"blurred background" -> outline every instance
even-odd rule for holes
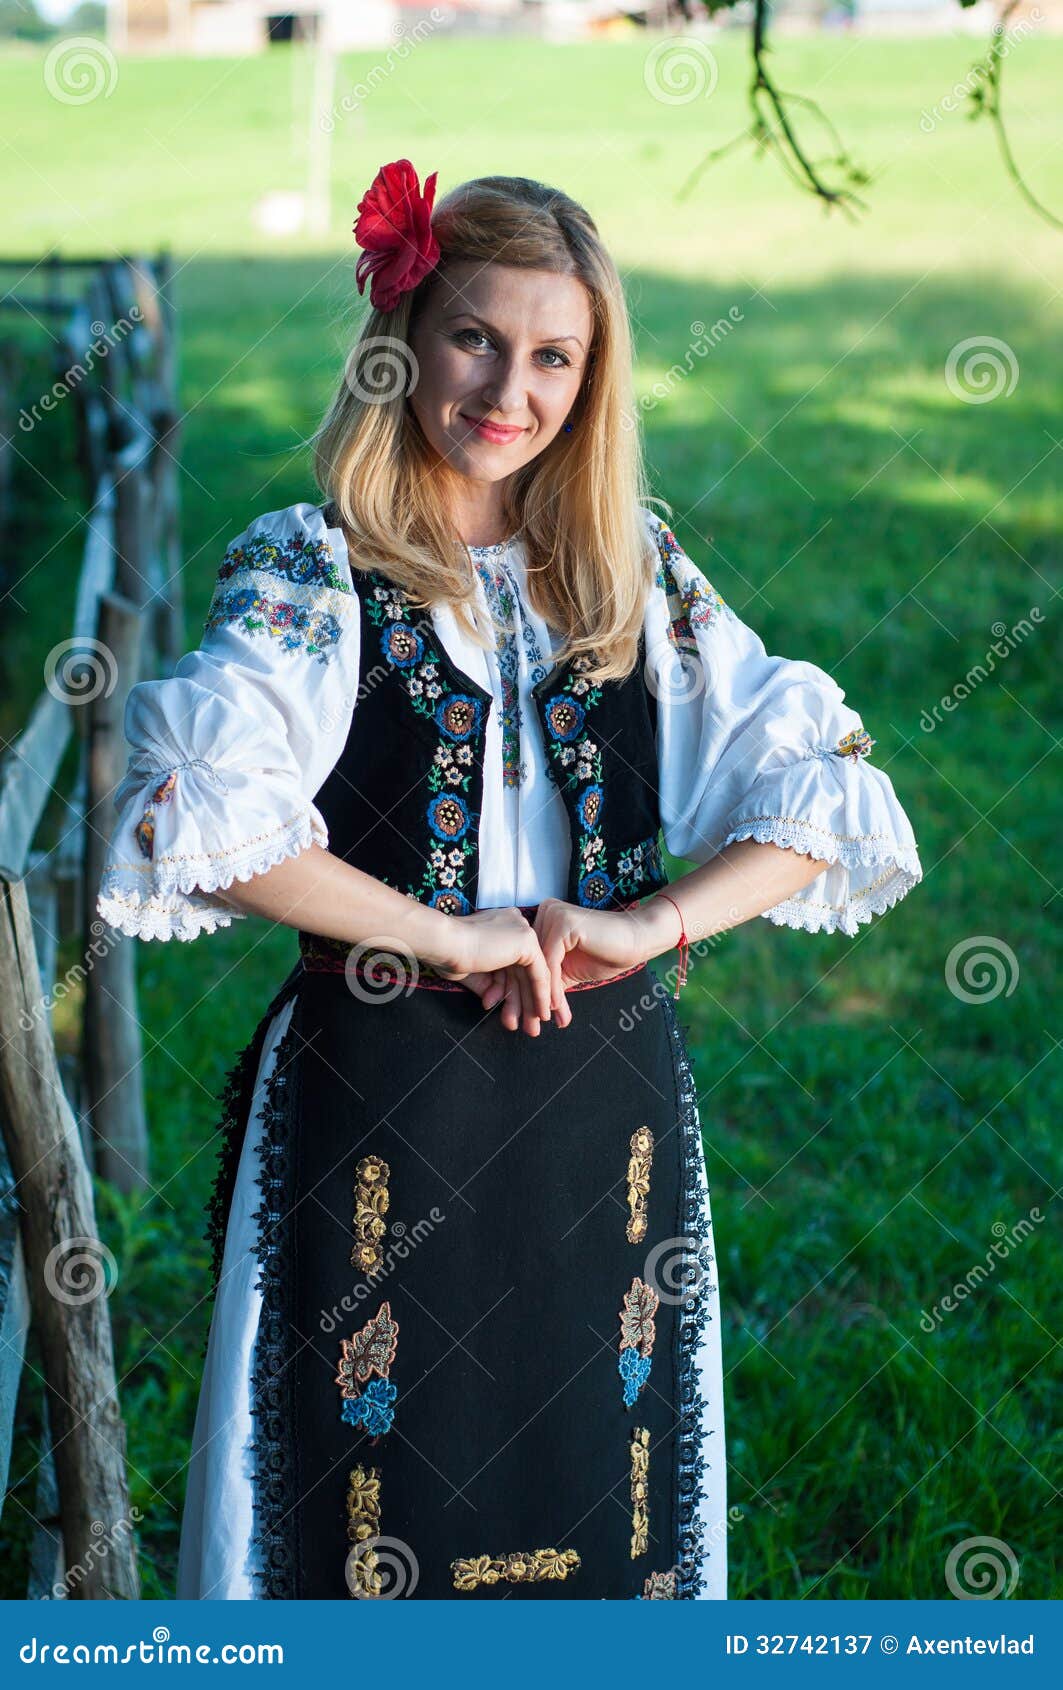
[[[681,1001],[698,1077],[724,1311],[731,1593],[736,1598],[1061,1594],[1052,1506],[1060,1485],[1058,1282],[1061,1091],[1052,940],[1059,930],[1058,621],[1063,350],[1063,0],[1006,8],[917,0],[722,7],[581,0],[271,5],[255,0],[133,0],[109,5],[0,0],[0,80],[6,189],[0,484],[0,728],[10,749],[41,691],[43,665],[74,620],[87,517],[73,403],[38,404],[56,380],[56,321],[34,299],[69,283],[46,259],[170,253],[179,435],[172,440],[186,647],[197,645],[223,548],[256,515],[317,496],[304,444],[339,378],[361,304],[354,282],[354,209],[382,162],[405,156],[444,191],[478,173],[530,174],[587,205],[622,269],[637,346],[637,391],[653,479],[682,545],[770,650],[815,661],[841,682],[913,822],[926,877],[901,905],[848,939],[748,923],[696,957]],[[144,1596],[173,1595],[182,1497],[208,1320],[206,1221],[222,1080],[296,956],[295,932],[250,920],[190,943],[135,944],[150,1171],[129,1189],[94,1169],[98,1231],[114,1262],[107,1295]],[[40,1522],[42,1362],[31,1329],[7,1378],[1,1596],[22,1596]],[[59,1065],[77,1062],[85,991],[78,981],[51,1009]],[[754,29],[769,27],[768,80],[752,103]],[[989,1588],[956,1587],[970,1544],[991,1569]],[[56,966],[70,968],[85,944],[64,936]]]

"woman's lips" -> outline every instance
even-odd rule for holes
[[[476,433],[482,437],[495,443],[507,443],[512,441],[525,431],[521,428],[505,427],[485,421],[480,421],[463,413],[459,413],[463,420],[467,421]]]

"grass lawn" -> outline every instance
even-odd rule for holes
[[[23,253],[173,247],[179,272],[188,645],[196,644],[223,546],[255,515],[316,494],[303,449],[343,364],[353,290],[354,206],[382,161],[405,155],[446,189],[483,171],[536,175],[587,204],[622,267],[637,335],[640,393],[667,392],[646,410],[648,455],[680,541],[770,649],[813,660],[840,679],[915,825],[926,878],[904,903],[850,940],[747,923],[693,964],[680,1007],[696,1059],[723,1298],[733,1597],[944,1597],[947,1553],[968,1537],[1002,1538],[1020,1566],[1015,1596],[1061,1595],[1052,1505],[1060,1480],[1058,1309],[1061,1090],[1048,930],[1058,924],[1057,603],[1060,549],[1061,236],[1031,214],[1004,173],[990,127],[955,114],[919,124],[965,74],[981,43],[959,34],[952,41],[780,40],[774,66],[782,85],[817,97],[874,179],[862,223],[827,216],[768,159],[734,151],[679,202],[679,183],[744,123],[745,49],[730,35],[716,48],[720,81],[709,99],[668,105],[647,93],[638,41],[581,47],[428,40],[394,65],[334,129],[331,235],[267,239],[251,215],[261,195],[302,186],[307,68],[283,49],[253,61],[125,61],[113,94],[76,107],[49,98],[36,54],[0,56],[8,185],[5,250]],[[185,1471],[207,1326],[205,1219],[220,1082],[297,953],[293,932],[250,921],[191,943],[139,947],[155,1192],[139,1205],[97,1188],[102,1228],[121,1270],[111,1301],[145,1596],[173,1595]],[[63,412],[17,441],[18,533],[5,569],[5,738],[39,692],[44,654],[64,635],[82,538]],[[1012,143],[1034,190],[1063,216],[1062,40],[1020,44],[1005,68]],[[0,1534],[7,1547],[1,1595],[18,1596],[34,1487],[30,1374]],[[991,402],[963,402],[945,379],[951,349],[987,337],[1005,343],[1017,380]],[[1006,989],[950,990],[949,956],[975,937],[1003,961]],[[938,704],[1031,609],[1043,618],[953,710]],[[707,324],[730,322],[683,380],[668,379]],[[345,58],[337,101],[381,55]],[[77,1017],[65,1008],[57,1036],[71,1046]],[[29,357],[44,337],[22,324]]]

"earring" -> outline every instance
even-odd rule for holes
[[[571,432],[573,428],[573,424],[570,422],[566,422],[563,426],[563,432]]]

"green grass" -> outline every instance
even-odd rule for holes
[[[965,75],[977,41],[780,41],[775,66],[783,85],[816,95],[874,176],[868,217],[854,227],[796,192],[771,161],[734,152],[677,204],[679,182],[742,124],[746,66],[737,40],[719,47],[720,84],[710,101],[668,107],[646,95],[638,43],[572,48],[426,42],[335,130],[332,238],[265,241],[250,218],[260,193],[301,184],[302,127],[292,130],[292,60],[127,63],[111,98],[80,109],[55,105],[26,54],[0,59],[0,95],[11,120],[7,250],[174,247],[180,269],[188,644],[196,643],[223,545],[256,514],[315,494],[301,444],[317,421],[343,358],[342,310],[353,292],[350,229],[356,201],[383,160],[405,155],[447,187],[485,169],[539,175],[586,202],[623,269],[636,327],[642,393],[687,355],[692,323],[742,318],[647,417],[648,454],[682,543],[771,649],[816,660],[846,687],[914,823],[927,876],[920,889],[852,941],[748,923],[694,963],[682,1004],[698,1075],[723,1293],[733,1596],[944,1597],[947,1551],[966,1537],[1002,1537],[1021,1563],[1018,1597],[1061,1594],[1051,1506],[1059,1481],[1056,1336],[1060,1093],[1048,935],[1057,913],[1055,601],[1059,568],[1060,237],[1031,215],[1003,174],[990,128],[951,115],[927,136],[918,119]],[[112,1302],[145,1595],[172,1595],[183,1485],[207,1321],[203,1208],[212,1173],[217,1089],[295,954],[294,934],[250,922],[190,945],[143,946],[139,959],[156,1195],[140,1209],[99,1192],[103,1231],[122,1269]],[[76,483],[61,469],[63,416],[19,442],[20,616],[9,619],[10,729],[38,690],[44,653],[66,633],[66,601],[80,553]],[[1015,49],[1006,68],[1012,142],[1036,192],[1063,211],[1058,98],[1063,42],[1047,38]],[[1018,362],[1015,390],[985,405],[958,402],[943,379],[950,348],[975,335],[1005,340]],[[950,993],[944,970],[953,946],[981,933],[1012,949],[1019,972],[1013,992],[971,1005]],[[1037,606],[1046,622],[930,734],[919,723],[987,651],[995,623],[1010,627]],[[920,1318],[1035,1206],[1047,1220],[930,1332]],[[32,1376],[2,1529],[15,1567],[32,1493]],[[349,80],[370,69],[365,55],[344,62]]]

